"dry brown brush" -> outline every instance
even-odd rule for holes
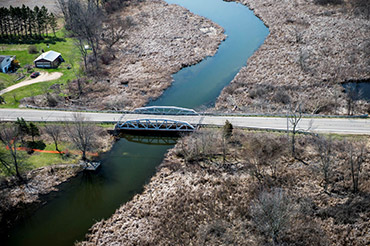
[[[306,166],[289,155],[289,146],[287,137],[281,134],[248,132],[234,129],[229,139],[222,145],[223,131],[206,129],[180,139],[175,148],[168,153],[158,172],[145,188],[143,194],[135,196],[133,200],[124,205],[109,219],[95,224],[83,245],[110,244],[131,245],[135,244],[144,245],[342,245],[346,242],[352,245],[364,245],[370,215],[369,204],[369,159],[364,158],[359,178],[359,192],[352,193],[351,172],[348,166],[348,153],[343,150],[343,139],[325,140],[331,141],[330,174],[327,181],[322,172],[322,155],[327,153],[318,147],[317,140],[309,136],[297,135],[297,147],[304,158],[310,159],[310,165]],[[362,141],[350,138],[347,142],[357,145]],[[224,163],[223,159],[224,152],[223,147],[227,149]],[[330,184],[325,187],[325,181]]]

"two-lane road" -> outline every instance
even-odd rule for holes
[[[287,130],[287,118],[271,117],[253,117],[231,116],[164,116],[154,115],[132,114],[125,114],[121,120],[150,119],[169,119],[188,122],[191,124],[200,124],[222,126],[227,119],[235,126],[240,127],[264,129]],[[353,134],[362,135],[370,135],[370,119],[364,119],[330,118],[302,118],[298,126],[299,130],[321,133]],[[74,112],[66,111],[31,110],[30,110],[31,109],[0,109],[0,121],[15,121],[22,116],[26,121],[57,122],[74,120],[73,119]],[[92,113],[82,112],[81,114],[88,120],[94,122],[110,122],[115,123],[121,118],[122,114],[112,113]]]

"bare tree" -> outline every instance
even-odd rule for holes
[[[279,245],[281,242],[281,237],[288,231],[291,224],[291,219],[294,214],[294,209],[292,204],[289,198],[286,194],[282,189],[275,189],[271,192],[262,192],[259,197],[252,202],[250,209],[250,213],[255,226],[258,231],[262,234],[270,238],[272,245]]]
[[[116,17],[109,21],[106,25],[105,31],[102,34],[102,40],[105,44],[109,51],[111,51],[113,46],[118,42],[124,38],[126,37],[126,31],[131,27],[134,25],[133,21],[131,17],[127,17],[123,19]]]
[[[218,154],[220,142],[220,134],[211,132],[212,131],[201,130],[203,131],[198,131],[189,136],[182,137],[179,141],[181,147],[180,149],[180,153],[188,163],[197,161],[198,162],[203,161],[207,163],[211,163]]]
[[[64,131],[63,127],[61,125],[53,124],[46,124],[44,128],[44,131],[52,138],[55,145],[55,148],[60,154],[61,152],[58,147],[58,144],[61,138],[62,134]]]
[[[67,124],[66,128],[65,129],[71,140],[74,144],[82,153],[82,158],[83,160],[87,160],[86,155],[87,151],[90,151],[95,149],[97,142],[96,136],[97,132],[97,127],[93,124],[88,122],[85,117],[80,114],[81,113],[77,113],[73,115],[73,121],[71,124]]]
[[[87,54],[88,54],[86,49],[84,41],[82,37],[76,37],[75,40],[74,44],[78,49],[80,51],[81,57],[82,55],[85,71],[88,71]],[[71,61],[71,66],[75,66],[72,63]],[[73,67],[72,67],[73,69],[75,68]]]
[[[252,175],[257,179],[260,184],[263,184],[270,181],[272,177],[274,180],[279,175],[278,171],[278,167],[279,157],[284,155],[286,151],[285,137],[277,138],[267,134],[249,134],[247,140],[243,144],[244,158],[250,169]]]
[[[20,167],[22,163],[23,159],[17,150],[18,144],[20,140],[20,136],[19,127],[13,124],[0,124],[0,142],[5,146],[6,152],[3,152],[0,156],[0,162],[6,169],[10,173],[16,176],[20,181],[25,182],[20,172]]]
[[[81,70],[77,67],[75,67],[75,63],[77,59],[78,58],[74,55],[76,54],[71,54],[68,58],[71,67],[74,74],[76,78],[78,93],[78,98],[83,94],[85,81],[82,77]],[[83,41],[79,38],[78,37],[75,41],[75,45],[77,46],[81,53],[83,58],[85,70],[86,71],[88,70],[87,63],[87,51],[85,48]]]
[[[103,12],[95,1],[87,1],[87,2],[76,0],[58,0],[60,6],[66,22],[67,28],[71,32],[73,36],[79,40],[77,43],[80,50],[83,53],[81,49],[81,45],[85,43],[89,44],[93,52],[93,54],[96,65],[98,65],[98,61],[97,57],[99,48],[99,42],[101,38],[102,30],[102,25],[104,18]]]
[[[289,123],[288,126],[288,130],[287,128],[288,133],[291,132],[291,148],[292,156],[295,157],[296,157],[296,146],[295,148],[296,141],[295,136],[298,132],[297,127],[302,118],[302,107],[301,103],[297,103],[297,104],[294,108],[291,103],[289,106],[289,115],[287,115],[287,119],[290,124],[293,130],[289,131]]]
[[[347,111],[348,115],[354,115],[356,109],[357,103],[357,102],[360,98],[362,93],[362,91],[358,89],[358,85],[356,84],[351,83],[346,86],[346,95],[347,107]]]
[[[315,142],[316,150],[320,158],[320,171],[322,172],[324,183],[324,189],[326,193],[328,188],[330,181],[332,174],[332,147],[333,143],[331,138],[327,139],[325,137],[321,136],[317,136],[316,138],[315,136]]]
[[[347,142],[346,146],[348,146],[349,150],[348,152],[349,156],[348,160],[350,167],[351,172],[352,188],[353,193],[357,193],[359,190],[359,183],[362,165],[365,160],[365,155],[367,151],[366,149],[366,145],[365,143],[361,143],[356,148],[353,143],[349,143]]]

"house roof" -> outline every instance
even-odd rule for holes
[[[49,61],[53,61],[61,55],[62,54],[54,51],[47,51],[49,52],[42,53],[39,57],[34,60],[34,62],[35,62],[42,59]]]
[[[6,58],[11,56],[0,55],[0,63]]]

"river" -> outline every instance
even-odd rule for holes
[[[160,164],[166,151],[174,145],[176,139],[172,138],[148,137],[138,137],[132,136],[128,138],[122,138],[114,144],[112,150],[102,156],[102,166],[94,173],[82,173],[59,187],[60,191],[52,193],[44,198],[48,202],[40,208],[25,211],[24,219],[20,220],[0,238],[2,245],[71,245],[75,242],[83,239],[89,228],[97,221],[111,216],[120,205],[130,200],[136,194],[142,191],[144,185],[155,172],[156,167]],[[261,45],[268,34],[268,30],[260,20],[247,8],[240,4],[218,0],[166,0],[172,4],[178,4],[185,7],[194,13],[209,18],[223,27],[227,35],[227,39],[221,44],[215,56],[209,57],[198,64],[183,69],[174,75],[174,83],[159,99],[150,103],[150,105],[169,105],[193,108],[212,105],[224,86],[228,84],[253,53]]]

